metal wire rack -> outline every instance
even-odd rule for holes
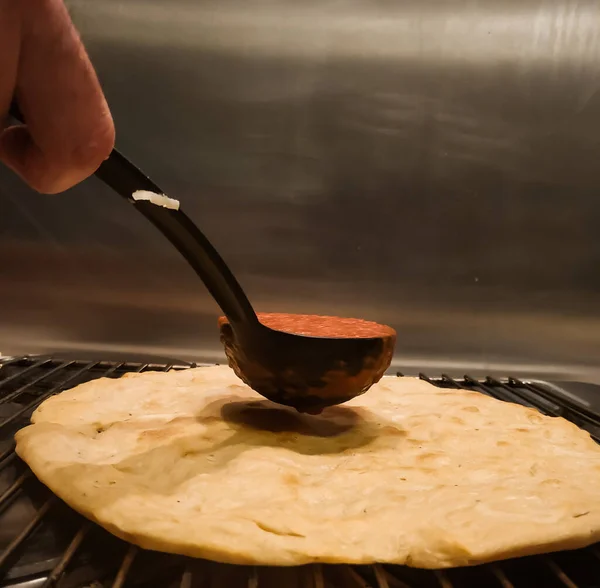
[[[5,588],[94,588],[134,586],[139,587],[190,588],[194,587],[263,588],[600,588],[600,547],[594,546],[581,550],[511,560],[495,564],[444,571],[424,571],[398,566],[376,565],[370,566],[318,565],[289,568],[231,566],[146,551],[121,541],[76,514],[36,481],[30,470],[19,460],[14,451],[14,433],[27,423],[32,412],[44,399],[63,390],[98,377],[118,377],[128,372],[180,370],[190,366],[175,364],[69,360],[43,357],[21,357],[0,362],[0,587]],[[436,379],[420,373],[421,378],[437,386],[475,390],[502,400],[534,407],[546,414],[567,418],[588,431],[596,440],[600,441],[600,417],[584,406],[560,394],[551,386],[510,378],[501,380],[490,377],[480,380],[468,376],[458,379],[443,375]]]

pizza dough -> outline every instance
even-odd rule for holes
[[[227,367],[206,367],[177,372],[132,374],[119,379],[98,379],[46,400],[33,415],[33,424],[17,433],[17,453],[28,463],[37,477],[69,505],[116,535],[141,547],[239,564],[296,565],[312,562],[351,563],[388,562],[426,568],[458,566],[554,550],[581,547],[600,540],[600,449],[587,434],[564,419],[543,417],[538,412],[467,391],[440,389],[416,379],[385,377],[365,395],[316,416],[302,415],[262,399],[240,382]]]

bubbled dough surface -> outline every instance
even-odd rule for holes
[[[458,566],[558,549],[582,547],[600,539],[600,449],[586,433],[564,419],[544,417],[535,411],[467,391],[443,390],[417,379],[386,377],[369,392],[340,407],[328,409],[319,417],[302,415],[262,399],[237,379],[229,368],[216,366],[166,373],[129,374],[119,379],[98,379],[46,400],[34,413],[31,425],[17,433],[17,452],[48,487],[72,507],[120,537],[146,548],[241,564],[296,565],[312,562],[349,563],[390,562],[428,568]]]

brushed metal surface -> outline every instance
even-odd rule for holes
[[[118,147],[176,198],[213,241],[242,281],[258,310],[343,314],[392,324],[400,333],[394,367],[409,374],[420,369],[568,378],[600,382],[599,230],[600,84],[600,1],[560,0],[295,1],[289,0],[74,0],[69,3],[104,84],[116,120]],[[160,354],[188,359],[223,360],[216,324],[217,309],[193,274],[145,220],[93,179],[62,196],[44,197],[30,193],[10,172],[0,169],[0,352],[7,354],[59,351]]]

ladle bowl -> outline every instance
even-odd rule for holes
[[[325,407],[343,403],[365,392],[381,378],[390,365],[397,335],[392,328],[369,321],[336,317],[309,315],[259,314],[258,321],[247,334],[243,328],[234,329],[226,317],[219,318],[220,335],[230,366],[241,380],[260,394],[274,402],[290,406],[301,412],[319,414]]]

